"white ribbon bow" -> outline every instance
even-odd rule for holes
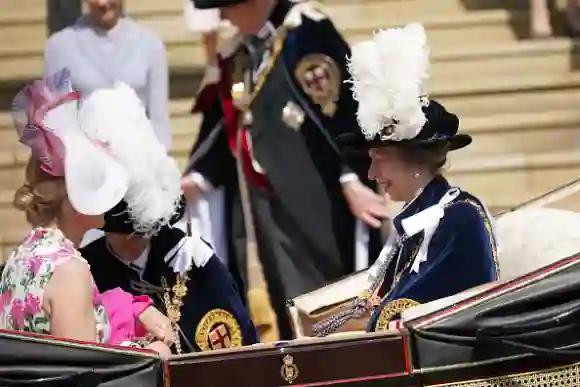
[[[459,196],[460,192],[459,188],[450,188],[438,203],[412,216],[402,220],[401,224],[407,236],[411,237],[424,230],[424,237],[422,243],[411,267],[411,272],[419,273],[419,268],[420,264],[427,261],[428,246],[440,222],[444,215],[444,208]]]
[[[179,242],[165,257],[164,261],[170,265],[176,274],[185,274],[194,263],[196,267],[202,267],[206,265],[210,258],[214,255],[214,251],[198,236],[184,236]]]

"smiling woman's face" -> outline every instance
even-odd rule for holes
[[[389,194],[391,200],[398,201],[406,201],[410,187],[413,183],[412,179],[417,167],[405,162],[400,156],[398,149],[395,147],[384,147],[382,148],[374,148],[369,151],[371,162],[368,173],[369,179],[374,180]]]

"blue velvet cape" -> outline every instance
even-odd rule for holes
[[[216,349],[223,345],[227,345],[224,340],[235,343],[235,338],[226,336],[237,336],[238,327],[243,346],[258,342],[257,334],[246,307],[241,298],[235,282],[228,270],[215,253],[203,267],[193,267],[188,274],[190,279],[187,284],[187,294],[182,301],[180,327],[191,348],[182,339],[182,348],[184,352]],[[150,295],[158,309],[165,311],[164,305],[159,294],[149,294],[133,284],[141,282],[137,273],[113,255],[107,246],[106,239],[102,237],[81,249],[81,254],[89,263],[97,288],[102,292],[118,287],[135,295]],[[161,276],[166,277],[169,286],[175,285],[175,274],[170,266],[171,260],[165,263],[164,258],[185,235],[183,231],[176,228],[163,228],[151,241],[149,255],[142,280],[154,286],[161,286]],[[199,332],[205,337],[201,349],[197,342]]]
[[[396,269],[397,259],[393,259],[387,271],[380,293],[382,300],[379,307],[375,310],[367,327],[367,331],[374,331],[382,309],[389,307],[394,300],[407,299],[420,303],[424,303],[456,294],[464,290],[496,280],[499,276],[499,267],[497,261],[496,243],[491,228],[491,221],[488,217],[481,202],[467,192],[461,191],[458,197],[445,208],[444,215],[428,246],[427,261],[420,264],[418,274],[410,270],[424,236],[423,230],[403,243],[400,250],[398,269]],[[434,178],[414,201],[409,204],[393,219],[394,227],[400,236],[405,235],[401,221],[437,203],[452,186],[440,175]]]

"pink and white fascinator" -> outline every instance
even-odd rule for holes
[[[128,189],[128,180],[125,170],[103,143],[90,139],[82,129],[79,119],[80,94],[72,89],[69,71],[65,69],[44,80],[36,80],[22,89],[14,98],[12,108],[13,118],[20,141],[31,149],[32,156],[38,160],[43,171],[55,177],[64,177],[66,184],[68,197],[74,209],[80,213],[87,215],[100,215],[112,208],[124,197]]]
[[[124,199],[127,203],[127,209],[136,231],[145,234],[153,234],[161,227],[170,223],[177,210],[181,199],[180,172],[176,162],[167,153],[163,145],[158,141],[144,106],[133,89],[119,81],[109,88],[99,89],[82,96],[72,90],[69,71],[63,70],[46,80],[36,81],[23,89],[14,100],[14,118],[21,142],[30,147],[34,157],[41,161],[43,170],[54,176],[64,176],[70,202],[78,212],[89,215],[103,214],[114,207]]]

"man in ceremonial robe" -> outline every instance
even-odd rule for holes
[[[258,256],[267,285],[270,301],[277,316],[277,325],[282,339],[290,339],[292,335],[285,308],[286,300],[317,288],[352,272],[355,268],[355,235],[363,235],[365,228],[370,226],[370,256],[376,257],[379,238],[378,228],[386,214],[383,198],[374,191],[366,176],[368,161],[367,155],[345,157],[336,146],[336,136],[358,130],[355,116],[356,106],[348,85],[344,84],[349,47],[329,19],[309,2],[298,3],[285,0],[236,0],[227,2],[212,0],[193,0],[198,9],[220,8],[222,16],[239,29],[239,34],[226,44],[219,57],[219,69],[207,72],[197,97],[193,112],[203,112],[204,118],[190,164],[181,184],[190,203],[213,189],[223,188],[226,193],[225,223],[229,228],[229,262],[237,268],[251,305],[253,271],[247,269],[249,233],[255,233]],[[248,188],[251,215],[242,205],[243,184]]]
[[[180,345],[183,352],[192,352],[234,347],[253,344],[257,342],[256,332],[236,285],[228,270],[205,241],[198,237],[188,237],[180,228],[164,227],[154,236],[147,238],[136,233],[129,218],[125,202],[122,202],[105,215],[104,236],[92,242],[81,249],[82,256],[89,262],[92,274],[99,290],[104,291],[118,287],[137,295],[149,295],[160,310],[165,311],[171,320],[174,313],[178,312],[180,333]],[[184,255],[193,257],[184,285],[185,293],[179,298],[180,277],[176,273],[175,267],[182,264]],[[167,306],[167,301],[171,302],[176,299],[181,306],[176,311]],[[174,220],[183,215],[182,211]]]

